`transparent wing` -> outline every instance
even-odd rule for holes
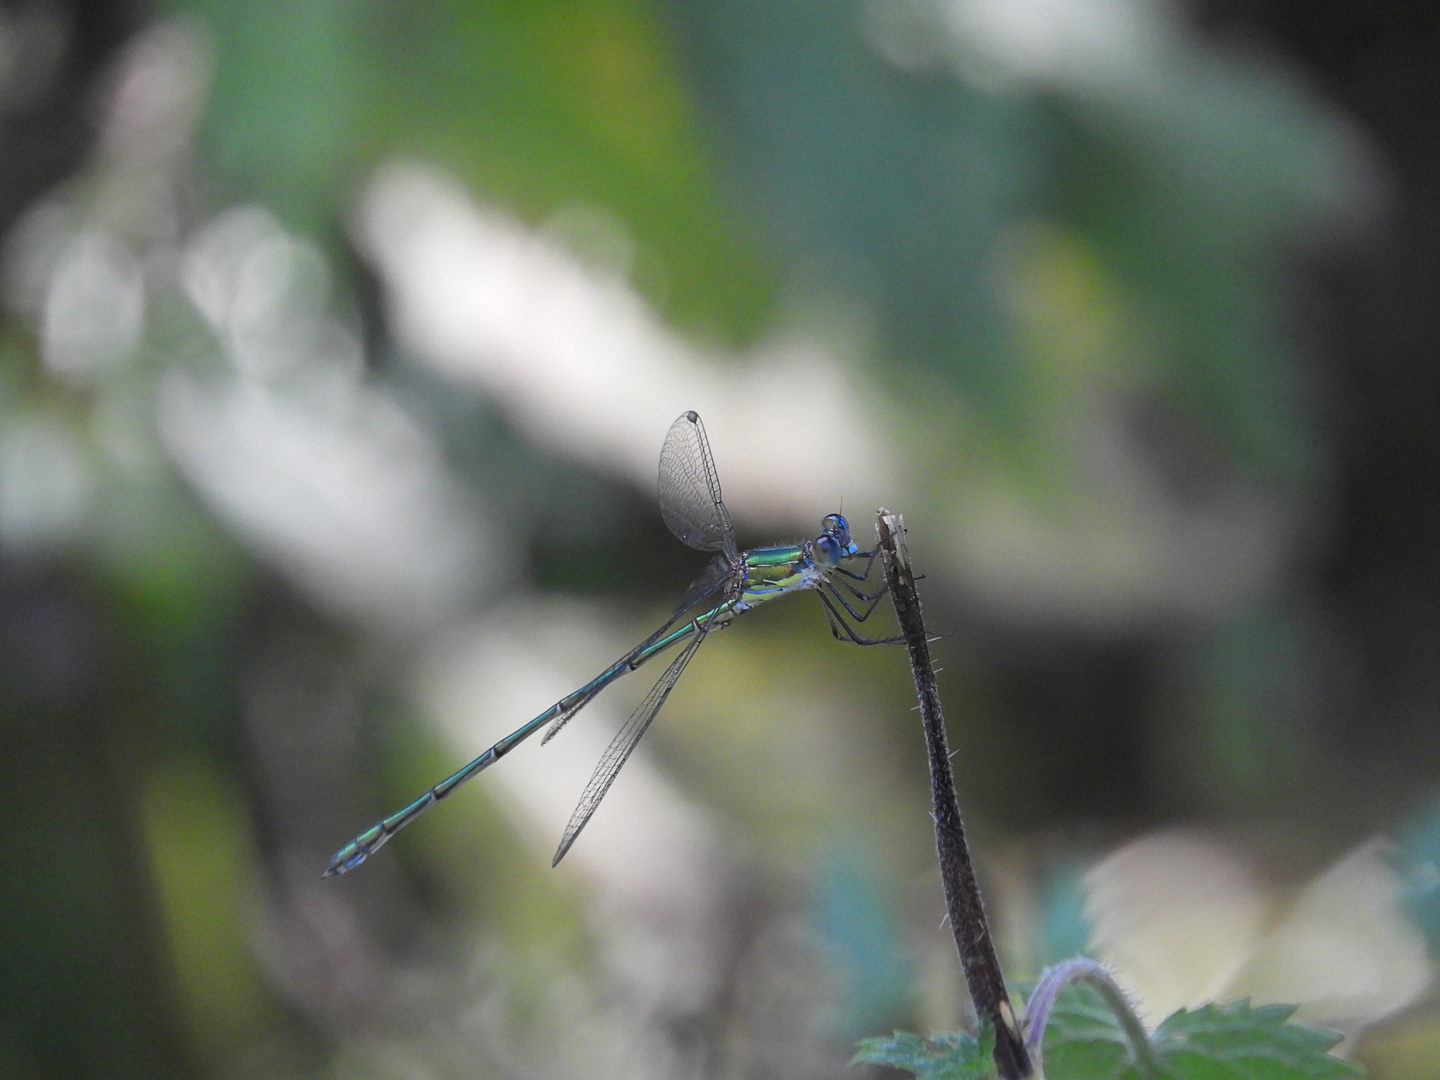
[[[592,690],[587,692],[569,708],[562,711],[549,723],[547,730],[541,741],[542,746],[548,743],[576,714],[593,700],[604,687],[596,687]]]
[[[709,566],[689,586],[671,617],[647,638],[618,661],[617,665],[627,663],[644,653],[669,632],[682,617],[721,588],[729,578],[730,568],[723,556],[716,556]],[[599,686],[554,718],[542,739],[542,745],[546,744],[587,704],[599,693],[603,686]]]
[[[725,556],[716,556],[706,568],[689,585],[668,622],[654,636],[655,640],[676,623],[689,611],[704,601],[727,584],[730,579],[731,567]]]
[[[733,527],[729,513],[723,501],[718,476],[703,425],[697,413],[690,410],[680,416],[670,428],[662,449],[659,467],[659,499],[663,519],[672,532],[686,544],[700,550],[723,551],[732,562],[737,556]]]
[[[627,760],[665,702],[686,666],[704,640],[709,630],[708,622],[675,658],[617,734],[601,758],[569,822],[552,862],[553,867],[563,858],[593,815]]]

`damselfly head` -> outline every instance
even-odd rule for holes
[[[848,522],[841,514],[832,514],[825,517],[822,522],[822,534],[815,542],[814,546],[818,552],[823,552],[829,562],[836,562],[842,557],[856,554],[858,549],[851,538]]]

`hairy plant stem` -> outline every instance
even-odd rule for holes
[[[1042,976],[1029,1000],[1024,1021],[1025,1045],[1038,1069],[1043,1067],[1043,1040],[1050,1013],[1060,993],[1071,986],[1085,982],[1095,988],[1119,1022],[1127,1037],[1138,1069],[1143,1076],[1154,1078],[1163,1077],[1166,1073],[1142,1024],[1132,1009],[1124,992],[1101,964],[1089,958],[1077,957],[1048,968]]]
[[[970,994],[978,1014],[995,1028],[994,1061],[1003,1080],[1021,1080],[1032,1073],[1032,1065],[1012,1010],[988,926],[965,835],[956,795],[941,705],[913,573],[905,546],[903,519],[882,509],[877,516],[877,532],[888,584],[902,634],[909,653],[926,740],[932,787],[933,812],[939,863],[949,918]]]

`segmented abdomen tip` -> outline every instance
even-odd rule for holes
[[[369,852],[357,852],[345,858],[343,851],[332,857],[330,864],[322,874],[322,879],[343,874],[361,864],[368,857]]]

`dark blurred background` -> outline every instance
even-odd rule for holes
[[[556,871],[548,860],[595,761],[649,680],[613,689],[546,747],[528,744],[347,877],[320,881],[329,853],[618,657],[662,620],[704,558],[667,534],[654,504],[654,462],[671,419],[701,411],[743,544],[802,539],[842,507],[866,543],[877,504],[905,512],[937,646],[962,798],[1010,980],[1022,992],[1045,964],[1083,950],[1112,962],[1151,1020],[1215,996],[1295,1001],[1380,1078],[1440,1077],[1440,1013],[1428,959],[1440,922],[1440,256],[1440,16],[1423,3],[1107,0],[567,0],[319,0],[150,3],[0,3],[0,882],[0,1077],[841,1077],[856,1037],[971,1023],[933,869],[923,749],[902,654],[837,644],[809,597],[763,609],[708,644],[585,835]]]

